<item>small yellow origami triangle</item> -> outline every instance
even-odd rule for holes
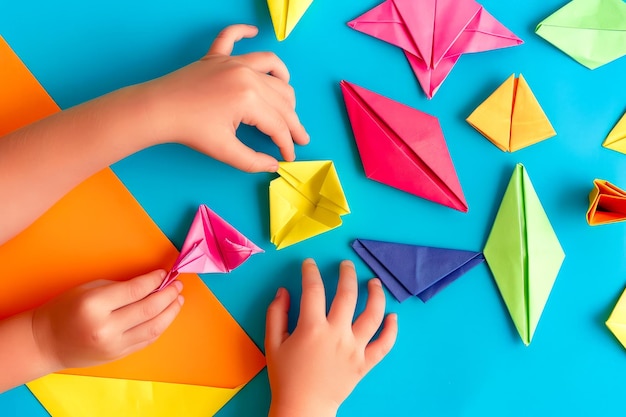
[[[282,41],[287,38],[298,22],[311,4],[313,0],[268,0],[268,5],[276,36],[279,41]]]
[[[603,146],[609,149],[622,153],[626,154],[626,112],[624,114],[608,135],[603,144]]]
[[[340,226],[342,223],[341,216],[350,212],[347,202],[332,161],[306,161],[302,162],[280,162],[278,173],[281,177],[271,181],[269,190],[270,198],[270,227],[271,241],[280,249]]]
[[[28,387],[42,404],[52,417],[109,417],[114,416],[153,417],[169,417],[173,416],[200,417],[212,416],[239,391],[241,387],[232,389],[180,384],[61,374],[54,373],[28,383]]]
[[[626,349],[626,289],[620,297],[611,314],[606,322],[607,326]]]
[[[504,151],[513,152],[556,135],[555,131],[523,76],[521,74],[517,80],[513,74],[481,104],[470,115],[466,120],[471,125],[499,148]]]

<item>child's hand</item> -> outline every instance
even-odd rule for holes
[[[237,56],[231,56],[235,43],[243,38],[254,37],[258,31],[256,27],[245,25],[234,25],[223,30],[215,40],[208,53],[201,60],[162,78],[146,84],[153,104],[158,109],[154,134],[166,141],[180,142],[246,172],[276,171],[279,167],[276,159],[266,154],[256,152],[240,142],[236,135],[236,129],[242,123],[254,126],[271,137],[285,160],[291,161],[295,159],[294,142],[302,145],[308,143],[309,137],[295,112],[295,94],[289,83],[289,73],[283,62],[271,52],[258,52]]]
[[[335,416],[339,406],[352,391],[358,382],[391,350],[397,336],[397,318],[395,314],[387,316],[382,330],[377,340],[370,342],[383,320],[385,308],[385,298],[379,279],[373,279],[368,282],[369,297],[364,312],[352,323],[357,300],[357,280],[353,264],[349,261],[342,261],[340,268],[340,276],[336,295],[327,317],[323,282],[313,259],[306,259],[302,267],[302,296],[300,314],[296,328],[290,336],[287,330],[289,295],[282,287],[268,309],[265,345],[267,357],[269,379],[272,391],[271,417],[293,416],[304,417],[316,417]]]
[[[90,366],[118,359],[151,344],[163,333],[177,315],[184,301],[180,293],[183,285],[178,281],[159,292],[151,293],[159,286],[165,275],[164,271],[156,271],[127,281],[94,281],[70,290],[35,310],[33,314],[32,323],[33,335],[39,349],[55,369]]]

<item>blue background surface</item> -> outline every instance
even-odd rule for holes
[[[204,202],[265,250],[228,276],[202,276],[206,283],[259,346],[263,345],[265,309],[279,286],[286,286],[295,298],[300,294],[299,265],[305,256],[317,259],[331,295],[336,284],[338,263],[345,258],[355,260],[362,289],[372,274],[348,246],[357,237],[481,251],[515,163],[523,162],[567,255],[530,348],[522,344],[485,263],[480,265],[425,305],[415,297],[400,305],[388,294],[388,311],[399,313],[400,332],[395,348],[377,368],[367,375],[340,409],[339,416],[386,415],[436,416],[625,415],[626,356],[623,348],[603,324],[626,284],[625,223],[591,228],[584,221],[593,178],[602,178],[626,188],[626,156],[600,147],[604,138],[626,109],[626,59],[621,59],[594,71],[588,70],[534,34],[535,24],[566,3],[561,0],[533,0],[525,2],[483,0],[485,8],[526,42],[523,46],[463,56],[432,101],[426,99],[400,49],[348,28],[345,23],[378,4],[380,0],[315,0],[288,40],[276,42],[265,1],[152,0],[92,2],[61,0],[46,2],[5,2],[0,13],[0,32],[60,105],[64,109],[115,89],[164,74],[201,57],[219,30],[231,23],[250,23],[260,26],[259,37],[239,43],[235,52],[274,50],[289,66],[298,99],[297,111],[312,137],[312,144],[297,149],[298,160],[333,159],[352,210],[340,228],[277,252],[269,241],[268,184],[275,175],[242,173],[177,144],[147,149],[114,165],[114,170],[171,240],[180,248],[197,206]],[[470,209],[464,214],[365,179],[338,86],[342,78],[439,117]],[[466,123],[464,118],[512,73],[524,74],[559,136],[512,154],[502,153]],[[219,416],[265,416],[270,402],[267,375],[264,370],[219,412]],[[48,415],[24,386],[0,395],[0,416],[43,416]],[[240,129],[242,140],[259,150],[279,155],[269,140],[251,128]],[[295,323],[297,311],[292,311],[291,324]]]

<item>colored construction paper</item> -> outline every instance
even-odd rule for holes
[[[372,270],[399,302],[403,302],[411,296],[418,296],[423,302],[427,301],[458,278],[485,260],[480,252],[422,246],[363,239],[356,239],[351,246]]]
[[[271,18],[276,36],[279,41],[286,39],[314,0],[267,0]]]
[[[347,24],[352,28],[402,48],[421,86],[428,98],[433,97],[462,54],[486,51],[519,45],[524,42],[500,23],[479,4],[473,0],[387,0]]]
[[[588,224],[593,226],[624,221],[626,220],[626,192],[606,180],[596,179],[593,181],[594,187],[589,195],[589,200],[590,204],[586,216]]]
[[[513,152],[557,135],[536,98],[522,75],[517,78],[513,74],[485,100],[482,104],[478,106],[466,120],[471,125],[500,149],[504,151]]]
[[[496,283],[517,329],[524,343],[528,346],[532,339],[565,255],[560,244],[523,165],[517,164],[504,195],[483,252],[488,265],[493,273]]]
[[[626,113],[625,113],[618,122],[610,132],[604,141],[603,146],[607,148],[621,153],[626,154]]]
[[[626,3],[622,0],[573,0],[539,23],[535,30],[537,34],[587,68],[594,69],[599,67],[626,55]]]
[[[37,394],[37,398],[45,405],[47,411],[53,416],[84,417],[109,417],[113,415],[139,417],[205,416],[213,415],[240,390],[240,387],[232,389],[209,387],[195,385],[133,380],[59,374],[54,373],[29,383],[28,387]],[[128,406],[115,410],[119,414],[112,414],[111,404],[135,403],[142,404],[139,408]]]
[[[606,325],[609,329],[626,349],[626,289],[620,297],[607,321],[606,320]]]
[[[178,396],[175,407],[197,399],[199,390],[212,399],[203,412],[168,414],[196,417],[211,415],[264,367],[264,357],[258,348],[197,275],[188,274],[180,277],[186,302],[177,318],[155,343],[120,360],[94,367],[64,370],[58,374],[51,374],[27,385],[53,417],[95,415],[95,409],[103,415],[148,415],[158,400],[151,396],[136,397],[135,387],[151,385],[128,383],[131,381],[157,382],[162,396]],[[35,307],[71,288],[94,279],[124,280],[159,268],[164,269],[172,265],[179,253],[111,170],[107,168],[88,179],[65,196],[24,231],[0,247],[0,261],[5,279],[0,280],[0,320]],[[4,75],[0,79],[0,91],[20,91],[18,84],[25,84],[25,96],[0,94],[0,108],[16,107],[23,110],[19,119],[27,124],[50,112],[53,105],[48,95],[22,64],[12,64],[10,72],[3,64]],[[85,393],[86,377],[104,378],[111,389],[103,404],[98,390]],[[5,42],[0,42],[0,62],[19,63],[17,58]],[[73,407],[78,391],[90,413],[83,413],[63,406]],[[10,119],[6,125],[4,118],[0,128],[0,136],[17,127]],[[226,390],[215,396],[216,388]]]
[[[270,212],[270,228],[271,242],[281,249],[338,227],[342,224],[341,216],[351,213],[336,171],[332,161],[304,161],[302,162],[280,162],[278,173],[280,177],[271,181],[269,188]]]
[[[429,200],[465,212],[469,210],[445,141],[441,127],[437,118],[350,83],[342,81],[341,86],[349,118],[366,175],[369,178]]]
[[[164,288],[177,278],[179,273],[228,273],[239,266],[254,254],[264,251],[257,246],[205,205],[201,205],[196,214],[183,245],[179,256],[165,278],[159,289]]]

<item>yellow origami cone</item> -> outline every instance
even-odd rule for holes
[[[311,4],[313,0],[268,0],[268,5],[276,36],[279,41],[282,41],[287,38],[298,22]]]
[[[626,291],[624,291],[620,297],[611,314],[606,323],[607,326],[626,349]]]
[[[512,75],[482,103],[478,106],[466,120],[471,125],[501,150],[513,152],[553,136],[556,134],[546,115],[522,75],[517,79]]]
[[[240,387],[232,389],[207,387],[204,386],[118,379],[59,374],[51,374],[27,384],[29,388],[51,415],[55,417],[109,417],[113,416],[154,417],[169,417],[174,416],[197,417],[212,416],[239,391]]]
[[[611,131],[605,140],[603,144],[604,147],[614,150],[618,152],[626,154],[626,112]]]

